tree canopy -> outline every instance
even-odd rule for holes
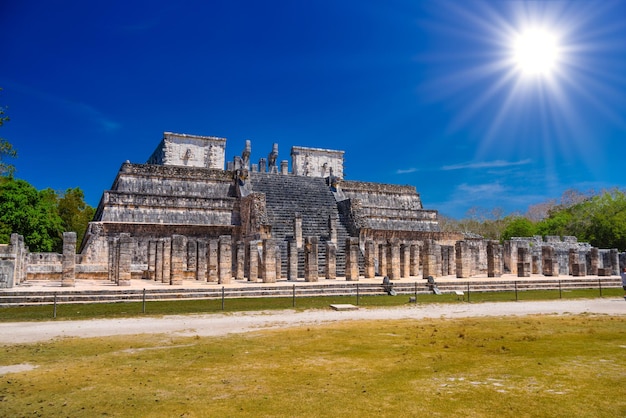
[[[559,201],[551,200],[531,206],[526,214],[513,214],[502,218],[500,210],[482,211],[474,207],[469,213],[467,218],[458,221],[445,218],[442,227],[447,231],[455,230],[461,232],[478,234],[486,238],[505,240],[515,237],[528,237],[536,235],[575,236],[581,242],[588,242],[595,247],[604,248],[617,248],[622,251],[626,250],[626,192],[617,188],[596,193],[592,191],[584,193],[576,190],[566,190]]]
[[[95,210],[85,203],[83,192],[79,188],[69,189],[61,196],[51,189],[46,189],[39,191],[26,181],[3,176],[0,180],[0,242],[9,243],[11,233],[17,233],[24,236],[24,240],[31,252],[62,252],[62,232],[73,231],[77,233],[77,241],[81,242],[89,222],[93,216]]]
[[[9,242],[11,233],[18,233],[24,236],[25,242],[31,251],[42,252],[48,252],[57,249],[62,239],[62,221],[56,210],[56,193],[50,189],[39,191],[27,182],[23,180],[4,177],[0,181],[0,242]]]

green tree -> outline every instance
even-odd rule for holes
[[[0,180],[0,242],[9,243],[11,233],[17,233],[23,235],[26,244],[32,252],[48,252],[59,249],[62,244],[62,221],[58,214],[57,207],[57,195],[51,188],[39,191],[26,181],[3,176]]]
[[[72,231],[77,233],[77,244],[81,243],[87,228],[88,224],[93,218],[95,212],[94,208],[86,204],[84,200],[84,193],[79,187],[67,189],[58,202],[58,213],[63,222],[63,230],[67,232]]]
[[[537,233],[543,235],[555,235],[560,236],[569,235],[576,236],[579,241],[588,242],[594,246],[602,248],[617,248],[621,250],[626,250],[626,194],[622,191],[616,189],[608,191],[604,191],[600,194],[592,195],[585,195],[579,194],[568,203],[553,207],[549,212],[548,217],[537,223]]]
[[[17,152],[13,147],[10,142],[0,137],[0,175],[7,175],[12,176],[15,170],[14,166],[5,162],[5,158],[17,158]],[[0,128],[5,122],[9,121],[9,117],[5,116],[5,108],[0,107]],[[0,91],[2,90],[0,87]]]
[[[525,217],[517,216],[511,216],[513,217],[508,217],[507,224],[503,231],[501,236],[502,240],[507,240],[513,237],[531,237],[537,234],[537,228],[534,222],[529,219]]]

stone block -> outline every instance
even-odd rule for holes
[[[346,238],[346,270],[345,272],[346,276],[346,280],[351,281],[358,281],[360,276],[359,272],[358,257],[359,247],[359,243],[358,238]]]
[[[277,244],[274,239],[264,239],[263,242],[263,272],[262,277],[264,283],[275,283],[277,279],[276,274],[276,248]]]
[[[325,275],[326,279],[332,279],[330,280],[336,279],[337,273],[336,274],[337,269],[336,268],[337,247],[335,243],[331,241],[326,241],[326,253],[325,257],[326,261],[325,270]]]
[[[400,279],[401,277],[401,271],[400,248],[400,243],[398,239],[388,239],[387,256],[387,275],[391,280]]]
[[[231,236],[224,235],[219,237],[218,244],[218,283],[223,284],[227,284],[231,283],[232,279],[232,241]]]
[[[63,232],[63,248],[62,271],[62,276],[61,287],[71,287],[75,286],[76,254],[76,232]]]
[[[376,244],[371,240],[367,240],[365,243],[365,255],[364,259],[365,267],[365,278],[375,278],[375,270],[376,264],[375,260],[376,256],[375,252]]]
[[[287,245],[288,267],[287,276],[288,280],[293,281],[297,280],[298,276],[298,252],[297,243],[295,239],[291,239],[287,241]]]
[[[318,241],[317,237],[310,236],[306,238],[304,246],[305,266],[304,277],[306,282],[314,282],[318,281],[319,276],[318,269]]]

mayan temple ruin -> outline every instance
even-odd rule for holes
[[[226,284],[235,280],[268,283],[284,280],[313,281],[342,278],[348,281],[385,276],[392,280],[403,278],[453,276],[464,278],[482,274],[495,278],[507,272],[524,278],[531,274],[585,276],[619,274],[620,255],[617,251],[593,248],[571,237],[521,238],[501,243],[439,230],[437,210],[424,209],[415,187],[355,181],[344,179],[344,151],[293,146],[290,153],[291,161],[280,160],[277,143],[264,157],[253,163],[251,141],[246,141],[240,155],[226,162],[226,139],[165,132],[163,138],[145,164],[123,163],[110,189],[104,192],[82,243],[76,242],[76,233],[65,232],[63,253],[30,253],[21,236],[13,234],[10,244],[0,246],[0,287],[11,287],[28,280],[58,280],[68,288],[80,279],[103,279],[123,286],[138,278],[173,285],[189,281]]]

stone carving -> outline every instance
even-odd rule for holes
[[[242,162],[243,168],[249,169],[251,150],[251,141],[246,139],[245,143],[245,147],[243,151],[242,152]]]
[[[269,153],[267,161],[268,161],[268,171],[272,173],[276,173],[278,170],[276,162],[278,157],[278,144],[274,142],[272,151]]]

